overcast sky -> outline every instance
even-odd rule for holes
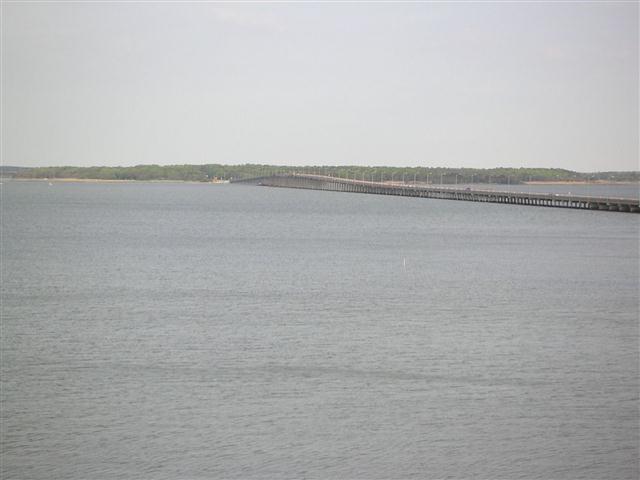
[[[4,165],[114,165],[192,163],[336,164],[471,167],[558,167],[582,171],[638,170],[638,2],[569,3],[333,3],[329,4],[273,3],[2,3],[2,161]]]

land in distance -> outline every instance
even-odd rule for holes
[[[640,182],[640,171],[578,172],[564,169],[544,168],[498,168],[486,169],[431,167],[349,166],[285,166],[254,164],[232,165],[216,164],[186,165],[140,165],[128,167],[75,167],[71,166],[26,168],[22,167],[0,167],[0,175],[13,177],[17,179],[39,179],[77,181],[159,181],[220,182],[233,179],[249,178],[272,175],[278,173],[300,173],[330,175],[338,177],[374,181],[398,181],[432,183],[485,183],[498,184],[539,183],[633,183]]]

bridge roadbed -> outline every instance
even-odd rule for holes
[[[531,193],[444,187],[364,181],[309,174],[280,174],[269,176],[232,181],[238,183],[277,187],[322,190],[342,192],[377,194],[466,201],[551,207],[640,213],[640,199],[624,198],[593,197],[544,193]]]

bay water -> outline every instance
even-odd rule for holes
[[[618,213],[230,185],[63,183],[5,181],[2,185],[1,475],[3,479],[336,478],[583,478],[638,479],[639,419],[639,215]]]

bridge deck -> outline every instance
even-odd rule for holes
[[[566,195],[547,193],[530,193],[447,187],[375,182],[308,174],[284,174],[237,181],[233,183],[249,183],[266,186],[347,192],[405,196],[481,202],[582,209],[586,209],[636,213],[640,212],[640,199]]]

